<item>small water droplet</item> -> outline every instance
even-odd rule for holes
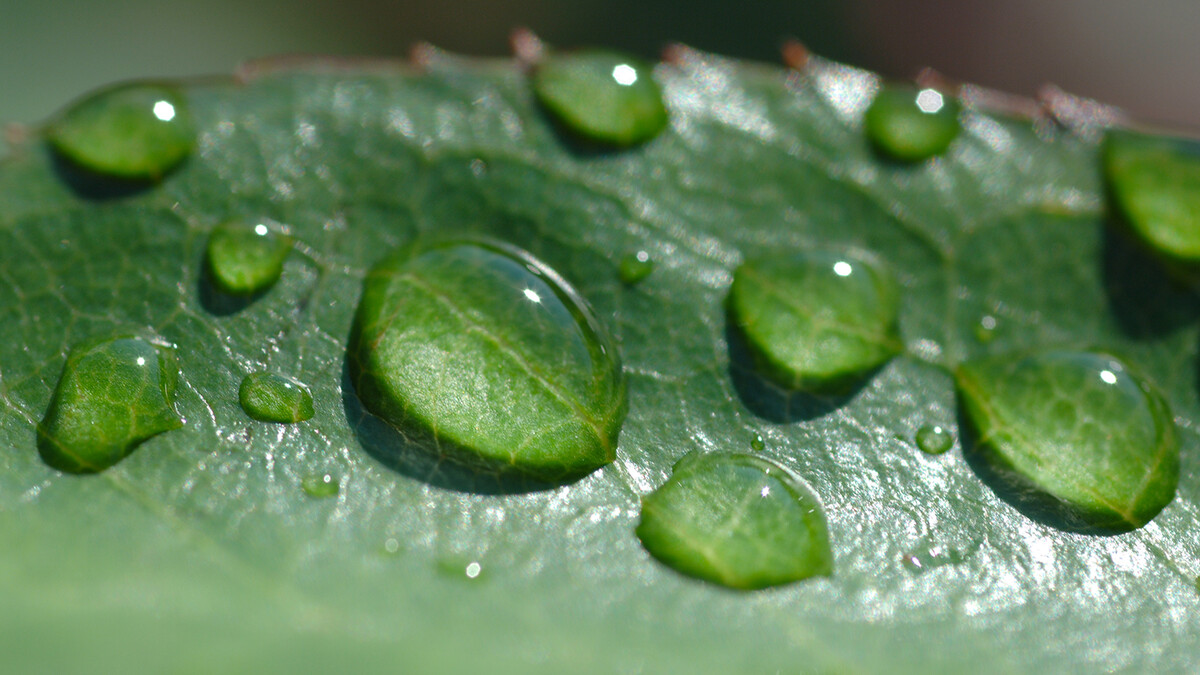
[[[1148,382],[1132,374],[1126,363],[1104,352],[1048,351],[1000,355],[969,361],[958,368],[955,375],[964,416],[978,440],[978,452],[996,474],[1014,485],[1013,496],[1026,502],[1043,496],[1032,508],[1061,510],[1065,526],[1125,530],[1144,526],[1174,498],[1179,472],[1179,442],[1173,418],[1165,400]]]
[[[645,142],[657,135],[667,126],[668,118],[661,91],[652,76],[650,67],[631,57],[607,51],[590,50],[571,53],[550,55],[536,67],[532,74],[533,89],[540,103],[568,130],[588,140],[615,146],[627,147]]]
[[[997,326],[997,319],[991,315],[984,315],[975,326],[975,336],[977,341],[983,344],[987,344],[994,339]]]
[[[677,463],[669,480],[643,499],[641,519],[636,534],[653,557],[683,574],[733,588],[748,590],[790,583],[814,576],[830,576],[834,564],[824,514],[818,498],[804,481],[774,463],[748,454],[690,454]]]
[[[757,452],[762,452],[765,448],[765,443],[763,438],[760,434],[756,434],[752,437],[750,445],[752,449]]]
[[[389,555],[395,555],[399,553],[400,549],[400,545],[398,540],[394,538],[387,538],[383,545],[384,552]]]
[[[252,418],[260,421],[282,423],[296,423],[310,419],[314,414],[313,399],[307,386],[296,380],[268,372],[256,372],[248,375],[243,379],[239,389],[239,400],[244,411]]]
[[[1124,130],[1110,130],[1107,134],[1102,149],[1103,166],[1111,197],[1131,230],[1154,250],[1170,259],[1192,263],[1200,261],[1200,141],[1156,136]]]
[[[157,180],[183,161],[194,150],[196,131],[186,100],[176,88],[160,84],[134,83],[118,85],[98,91],[74,103],[59,115],[47,129],[47,140],[60,155],[79,167],[102,175],[131,180]]]
[[[276,227],[263,223],[250,224],[231,222],[216,226],[209,237],[206,252],[206,258],[213,283],[219,290],[230,295],[247,296],[262,292],[274,285],[281,277],[285,260],[292,249],[293,240]]]
[[[897,161],[908,162],[920,161],[944,153],[960,132],[961,126],[958,117],[960,107],[956,101],[933,89],[916,90],[905,86],[889,86],[880,90],[866,112],[863,120],[865,134],[879,152]]]
[[[623,284],[631,286],[636,284],[648,277],[655,269],[655,263],[646,251],[642,250],[625,256],[620,260],[618,274]]]
[[[368,274],[350,341],[350,368],[356,391],[365,408],[402,431],[415,446],[482,473],[515,475],[551,483],[575,479],[611,462],[627,405],[625,382],[616,346],[581,297],[551,269],[521,250],[495,242],[459,241],[400,251],[383,260]]]
[[[920,427],[916,433],[915,438],[918,448],[926,453],[935,455],[945,453],[953,447],[954,437],[950,432],[941,426],[928,424]]]
[[[45,462],[56,469],[71,473],[94,473],[108,468],[126,456],[141,443],[161,433],[181,427],[183,423],[173,404],[178,375],[175,347],[159,337],[132,330],[92,339],[75,346],[69,354],[45,416],[38,426],[38,449]]]
[[[899,288],[890,273],[872,257],[862,252],[809,250],[793,254],[748,260],[736,270],[728,301],[731,319],[744,335],[757,364],[766,376],[788,389],[827,392],[843,390],[899,353],[903,347],[898,334]]]
[[[480,561],[467,559],[465,563],[463,557],[453,555],[446,558],[439,559],[436,564],[437,571],[448,578],[455,579],[475,580],[480,579],[483,569]]]
[[[305,493],[311,497],[316,499],[320,499],[334,497],[339,493],[340,487],[339,481],[330,474],[326,473],[307,476],[301,480],[301,486]]]
[[[902,565],[911,572],[918,574],[926,573],[941,567],[961,564],[967,559],[968,555],[957,549],[948,549],[940,547],[927,548],[923,547],[904,554],[901,558]]]

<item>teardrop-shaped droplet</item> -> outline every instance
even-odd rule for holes
[[[523,251],[503,244],[483,242],[449,242],[422,248],[405,248],[384,259],[368,274],[350,341],[351,378],[365,407],[435,454],[480,471],[556,482],[578,478],[612,461],[627,406],[626,385],[615,344],[579,295],[552,270]]]
[[[292,238],[266,222],[252,225],[234,222],[218,225],[209,236],[206,252],[207,262],[213,283],[218,289],[227,294],[241,296],[253,295],[269,288],[277,282],[282,274],[284,262],[292,248]]]
[[[643,500],[637,535],[651,555],[680,573],[733,588],[751,590],[790,583],[813,576],[830,575],[834,566],[825,517],[819,499],[804,481],[772,462],[745,454],[690,454],[677,463],[669,480]]]
[[[71,105],[47,128],[47,138],[56,151],[77,166],[102,175],[129,180],[157,180],[188,157],[195,146],[196,132],[186,99],[176,88],[162,84],[135,83],[119,85],[99,91]]]
[[[305,477],[301,482],[301,487],[308,496],[317,499],[324,499],[333,497],[338,495],[340,488],[338,480],[330,474],[325,473],[323,474],[316,474]]]
[[[1171,259],[1187,262],[1200,262],[1200,141],[1151,136],[1125,130],[1115,130],[1107,133],[1102,150],[1105,174],[1113,201],[1134,233],[1155,250]]]
[[[532,75],[534,92],[542,105],[569,131],[591,141],[622,147],[644,143],[657,135],[667,126],[668,118],[661,90],[653,78],[651,68],[638,60],[618,53],[594,50],[551,55],[538,65]]]
[[[882,88],[864,114],[864,132],[877,150],[892,159],[903,162],[916,162],[944,153],[960,132],[961,127],[958,117],[960,106],[955,100],[933,89],[916,89],[904,86],[891,86]]]
[[[239,398],[241,406],[248,416],[259,421],[282,423],[296,423],[310,419],[314,414],[313,399],[307,386],[296,380],[268,372],[257,372],[246,375],[239,388]]]
[[[38,449],[45,462],[56,469],[71,473],[95,473],[112,466],[129,454],[137,445],[161,433],[181,427],[182,421],[173,406],[178,370],[174,346],[158,337],[137,332],[126,332],[92,339],[75,346],[69,354],[47,411],[38,428]]]
[[[1179,472],[1179,446],[1174,421],[1165,400],[1148,383],[1130,372],[1126,364],[1109,354],[1093,352],[1047,351],[996,356],[968,362],[956,369],[956,382],[964,414],[976,434],[979,452],[996,473],[1016,483],[1023,492],[1049,497],[1082,525],[1105,529],[1132,529],[1146,524],[1174,498]]]
[[[926,453],[935,455],[945,453],[953,447],[954,436],[942,426],[926,424],[920,427],[914,436],[919,449]]]
[[[650,275],[655,270],[655,264],[646,251],[638,251],[625,256],[620,260],[618,272],[621,282],[630,287],[640,282]]]
[[[786,388],[821,392],[840,390],[888,361],[903,348],[898,333],[899,290],[887,269],[865,253],[811,250],[780,256],[747,260],[735,273],[728,303],[731,319],[741,331],[763,374]]]

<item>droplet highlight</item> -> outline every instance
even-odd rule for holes
[[[218,226],[210,233],[206,249],[206,259],[212,282],[221,292],[236,296],[251,296],[269,289],[281,278],[285,261],[293,246],[292,238],[273,225],[266,223],[249,224],[237,222],[229,222]]]
[[[1192,263],[1200,261],[1200,141],[1153,136],[1125,130],[1112,130],[1107,133],[1101,152],[1105,177],[1114,206],[1137,236],[1155,251],[1171,259]]]
[[[497,242],[459,241],[402,249],[384,259],[367,275],[350,342],[350,373],[364,407],[402,432],[405,438],[435,455],[481,473],[516,476],[547,482],[563,482],[579,478],[612,461],[627,406],[626,385],[615,343],[582,298],[554,271],[522,250]]]
[[[890,86],[882,88],[866,111],[863,122],[865,134],[874,147],[883,155],[900,162],[918,162],[944,153],[962,130],[958,117],[961,106],[952,98],[930,88],[917,90],[906,86]]]
[[[658,489],[644,498],[637,536],[650,554],[679,573],[732,588],[749,590],[781,585],[812,577],[832,575],[833,559],[825,518],[819,499],[804,481],[772,462],[745,454],[692,454],[677,462],[671,477]]]
[[[1067,519],[1064,526],[1128,531],[1145,525],[1174,498],[1179,474],[1179,441],[1172,414],[1162,396],[1118,358],[1102,352],[1044,351],[994,356],[963,363],[954,374],[964,417],[973,429],[978,453],[996,475],[1017,489],[1011,491],[1025,500],[1041,497],[1032,507],[1049,510]]]
[[[731,322],[741,331],[759,369],[767,377],[786,389],[833,393],[844,390],[903,350],[898,328],[899,286],[883,265],[864,252],[809,250],[786,255],[749,260],[736,270],[728,299]]]
[[[114,465],[148,439],[182,426],[183,421],[174,409],[174,397],[179,373],[175,346],[156,336],[136,331],[91,339],[76,346],[70,351],[46,413],[37,430],[39,454],[48,465],[67,473],[95,473]]]
[[[610,51],[590,50],[551,55],[537,65],[532,74],[533,90],[538,100],[551,115],[569,131],[587,140],[612,146],[627,147],[646,142],[659,134],[667,126],[668,116],[661,90],[653,78],[651,68],[637,59]]]
[[[68,107],[47,128],[47,140],[60,155],[79,167],[104,176],[137,181],[156,181],[178,165],[192,153],[196,140],[196,131],[188,103],[180,91],[168,85],[140,83],[113,86],[94,93]]]
[[[915,435],[915,440],[918,448],[925,453],[933,455],[943,454],[953,448],[954,435],[940,425],[927,425],[920,426]]]
[[[307,386],[297,380],[268,372],[257,372],[246,375],[239,388],[239,399],[241,406],[248,416],[259,421],[279,423],[296,423],[310,419],[314,414],[313,398]]]

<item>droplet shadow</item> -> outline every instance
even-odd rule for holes
[[[873,370],[851,384],[844,393],[818,395],[812,393],[785,389],[763,376],[757,367],[743,331],[738,328],[735,321],[726,318],[726,340],[729,351],[729,373],[734,387],[745,406],[754,414],[773,423],[785,424],[812,420],[829,414],[844,406],[852,400],[879,369]]]
[[[975,474],[998,497],[1029,519],[1065,532],[1098,536],[1111,536],[1131,531],[1133,527],[1102,527],[1089,522],[1068,504],[1028,485],[1018,476],[1002,471],[989,461],[978,441],[978,431],[962,412],[963,406],[959,401],[958,425],[964,459]]]
[[[1103,285],[1110,307],[1122,330],[1131,337],[1138,339],[1159,337],[1192,323],[1200,316],[1200,298],[1180,277],[1179,273],[1172,275],[1165,264],[1134,239],[1127,224],[1114,216],[1105,229],[1103,244]]]
[[[51,147],[47,147],[50,158],[53,173],[79,197],[93,201],[107,201],[131,197],[148,191],[157,185],[155,181],[129,179],[104,175],[80,166]]]
[[[201,262],[197,291],[201,306],[208,312],[216,316],[223,317],[238,313],[245,309],[269,292],[269,288],[248,296],[238,296],[225,293],[216,286],[211,275],[211,271],[206,263]]]
[[[537,482],[524,477],[501,474],[487,474],[436,456],[417,443],[412,441],[396,428],[366,410],[356,393],[350,373],[349,357],[343,362],[342,389],[342,400],[347,421],[364,451],[386,467],[401,474],[440,488],[467,493],[493,495],[521,494],[556,489],[562,484]]]

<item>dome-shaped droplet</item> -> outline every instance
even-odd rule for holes
[[[668,118],[661,90],[653,78],[651,68],[636,59],[613,52],[592,50],[571,53],[553,54],[537,65],[532,75],[534,92],[542,105],[569,131],[588,140],[615,146],[630,146],[650,140],[666,127]]]
[[[763,374],[786,388],[815,391],[837,391],[885,363],[903,348],[898,333],[899,290],[895,281],[883,266],[865,253],[812,250],[786,255],[749,260],[736,270],[728,301],[730,317],[743,335]]]
[[[833,562],[826,522],[820,501],[804,481],[772,462],[745,454],[691,454],[677,463],[669,480],[643,500],[637,535],[651,555],[680,573],[733,588],[750,590],[785,584],[810,577],[832,574]]]
[[[619,263],[618,274],[622,283],[628,286],[636,285],[650,275],[655,269],[655,263],[646,251],[639,251],[623,256]]]
[[[156,435],[182,426],[182,421],[173,406],[178,370],[174,346],[158,337],[138,332],[126,332],[92,339],[75,346],[69,354],[47,411],[38,428],[38,449],[46,463],[64,472],[87,473],[102,471],[124,458],[139,444]]]
[[[523,251],[498,243],[454,242],[398,251],[375,266],[367,276],[350,343],[350,373],[364,406],[431,452],[482,472],[512,474],[543,481],[570,481],[612,461],[627,406],[625,382],[615,344],[577,293],[553,271]]]
[[[1129,131],[1118,130],[1107,133],[1102,150],[1105,175],[1113,201],[1134,233],[1155,250],[1169,258],[1192,263],[1200,261],[1200,141],[1151,136]]]
[[[213,284],[224,293],[240,296],[254,295],[269,288],[277,282],[282,275],[284,262],[292,248],[292,239],[277,228],[265,223],[249,224],[231,222],[216,226],[209,237],[206,252],[207,263]]]
[[[1018,484],[1022,491],[1033,490],[1056,501],[1084,525],[1107,529],[1132,529],[1146,524],[1174,498],[1179,473],[1179,445],[1174,421],[1166,402],[1148,383],[1131,373],[1127,365],[1109,354],[1093,352],[1049,351],[988,357],[962,364],[955,373],[964,416],[973,428],[981,455],[998,474]]]
[[[307,475],[301,482],[301,487],[308,496],[315,499],[324,499],[337,496],[340,490],[339,480],[330,473]]]
[[[944,153],[960,132],[959,105],[955,100],[933,89],[918,89],[902,86],[892,86],[881,89],[867,110],[863,121],[865,134],[878,151],[894,160],[905,162],[915,162]]]
[[[926,453],[935,455],[945,453],[953,447],[954,436],[943,426],[927,424],[920,427],[915,434],[915,440],[919,449]]]
[[[162,84],[134,83],[103,89],[73,104],[51,123],[47,130],[47,138],[55,150],[78,167],[110,177],[133,180],[158,180],[191,154],[195,145],[196,131],[186,99],[176,88]]]
[[[310,419],[314,414],[313,399],[307,386],[297,380],[268,372],[257,372],[246,375],[239,388],[239,399],[241,406],[248,416],[259,421],[282,423],[296,423]]]

